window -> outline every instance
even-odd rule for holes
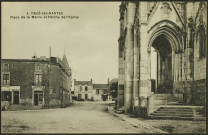
[[[99,89],[97,89],[96,92],[96,94],[99,94]]]
[[[9,85],[9,74],[3,74],[3,85]]]
[[[82,98],[82,94],[78,94],[78,99],[81,99]]]
[[[8,91],[3,91],[1,94],[1,101],[10,101],[11,102],[12,97],[12,93]]]
[[[37,84],[42,82],[42,75],[40,74],[36,74],[35,77],[35,83]]]
[[[7,63],[3,64],[3,69],[9,69],[9,64],[5,64]]]
[[[200,59],[205,57],[205,53],[206,49],[205,46],[206,48],[206,39],[205,30],[203,25],[200,25],[198,31],[197,35],[198,33],[197,39],[198,37],[199,51],[199,57]]]
[[[40,70],[40,64],[38,64],[34,67],[36,67],[36,70]]]
[[[85,91],[89,90],[88,89],[87,85],[86,87],[85,85]]]
[[[82,86],[80,86],[80,91],[82,91]]]

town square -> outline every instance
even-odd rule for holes
[[[2,42],[1,47],[2,51],[1,64],[1,133],[5,134],[10,133],[45,133],[49,134],[58,133],[72,134],[77,133],[94,133],[99,134],[108,133],[165,134],[199,134],[206,134],[206,123],[207,71],[206,67],[207,63],[207,1],[111,1],[105,2],[101,1],[71,2],[73,1],[59,2],[11,2],[3,1],[1,21],[2,31]]]

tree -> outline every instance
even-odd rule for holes
[[[112,97],[113,98],[117,98],[118,86],[118,81],[117,81],[110,83],[110,89]]]

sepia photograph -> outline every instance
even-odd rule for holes
[[[30,1],[1,1],[1,134],[84,134],[127,134],[131,133],[136,134],[207,134],[206,121],[207,111],[206,107],[207,87],[207,14],[207,1],[146,1],[141,1]]]

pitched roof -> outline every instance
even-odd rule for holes
[[[109,88],[108,84],[93,84],[93,88],[98,89],[109,89]]]
[[[75,81],[74,84],[75,86],[82,85],[92,85],[92,82],[90,81]]]
[[[49,62],[49,59],[47,58],[45,59],[1,59],[1,61],[5,61],[18,62]]]

